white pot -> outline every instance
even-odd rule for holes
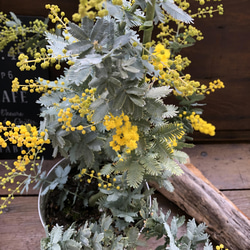
[[[38,202],[38,211],[40,220],[44,228],[46,227],[46,213],[45,215],[46,209],[46,205],[48,200],[49,194],[48,192],[46,195],[41,195],[43,191],[49,184],[50,183],[44,183],[41,187],[39,191]],[[55,178],[56,177],[55,172],[55,168],[59,165],[63,168],[64,168],[69,164],[69,160],[67,159],[62,159],[52,167],[50,171],[48,173],[46,179],[49,181],[53,181]]]

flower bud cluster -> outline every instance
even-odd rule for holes
[[[18,58],[19,61],[16,64],[18,68],[22,71],[26,70],[27,71],[34,70],[32,71],[36,70],[36,65],[40,63],[41,68],[45,69],[52,65],[56,63],[55,67],[56,71],[61,69],[60,61],[68,59],[68,63],[69,65],[73,65],[74,63],[75,62],[71,61],[68,55],[66,55],[67,50],[63,50],[63,55],[59,55],[53,56],[53,50],[51,49],[46,50],[45,48],[41,48],[40,51],[41,52],[37,52],[33,55],[35,59],[30,59],[28,55],[21,53]]]
[[[190,38],[194,39],[198,41],[202,40],[204,38],[202,32],[192,25],[190,23],[188,26],[181,23],[179,25],[179,29],[184,29],[184,31],[180,33],[182,34],[180,35],[176,34],[175,30],[171,28],[170,28],[168,23],[160,23],[158,26],[161,31],[156,37],[162,39],[162,42],[168,45],[169,45],[169,41],[176,42],[183,45],[188,45],[190,40]]]
[[[211,19],[212,18],[214,13],[217,12],[218,12],[219,15],[223,15],[224,11],[223,5],[222,4],[218,4],[215,9],[212,5],[211,6],[207,6],[202,8],[198,8],[197,13],[190,15],[193,17],[197,17],[198,15],[198,18],[206,18],[208,15]],[[199,2],[200,5],[203,6],[207,3],[205,2],[210,2],[209,4],[213,4],[211,2],[221,2],[221,0],[194,0],[198,2]],[[189,14],[191,14],[191,10],[189,10]]]
[[[199,131],[202,133],[207,134],[211,136],[214,136],[215,134],[215,126],[210,123],[207,122],[200,117],[200,115],[199,115],[194,112],[192,112],[191,115],[185,117],[191,122],[191,124],[194,129],[194,130]]]
[[[6,161],[5,163],[0,162],[0,165],[4,166],[8,172],[3,176],[5,177],[0,176],[0,185],[2,189],[6,189],[6,183],[9,186],[8,191],[9,193],[7,197],[1,198],[3,202],[0,206],[0,214],[2,213],[4,208],[6,208],[7,204],[10,204],[12,199],[14,199],[14,193],[20,193],[20,187],[25,185],[26,181],[31,182],[33,181],[29,178],[33,178],[32,176],[26,173],[26,166],[31,165],[30,170],[34,172],[35,161],[40,158],[38,153],[41,153],[46,149],[42,146],[45,144],[49,144],[50,140],[47,137],[47,130],[39,132],[36,127],[29,124],[17,126],[9,121],[4,123],[0,122],[0,146],[5,149],[8,145],[8,143],[15,145],[21,150],[20,155],[17,156],[17,160],[14,161],[11,168]],[[16,181],[16,177],[24,177],[24,181],[20,181],[20,178]],[[15,187],[11,188],[12,185],[15,185]]]
[[[20,148],[27,148],[21,151],[21,155],[19,155],[14,163],[15,166],[18,171],[25,171],[25,166],[29,164],[31,160],[33,160],[38,152],[43,152],[43,144],[49,144],[51,140],[45,138],[47,132],[39,132],[36,126],[31,126],[30,124],[18,126],[8,121],[4,124],[0,121],[0,146],[5,149],[8,145],[7,141],[8,142],[15,145]]]
[[[89,19],[93,19],[97,17],[103,17],[108,15],[108,10],[104,8],[106,0],[80,0],[80,2],[78,8],[78,13],[75,13],[72,17],[73,21],[76,22],[80,22],[81,18],[86,17],[86,15]],[[118,4],[122,1],[118,0],[114,0],[112,1],[116,3],[114,4]]]
[[[15,42],[11,48],[9,49],[8,54],[10,56],[15,56],[15,55],[20,53],[21,50],[25,48],[29,54],[33,55],[33,52],[36,51],[36,48],[40,40],[39,39],[33,39],[33,43],[27,49],[27,42],[29,42],[29,40],[30,34],[34,35],[35,34],[37,38],[42,38],[45,31],[47,31],[47,24],[46,24],[41,20],[35,19],[37,20],[31,21],[29,22],[29,26],[22,24],[13,25],[13,26],[6,25],[7,21],[8,22],[12,20],[8,19],[6,15],[1,12],[0,13],[0,19],[1,29],[0,34],[1,38],[0,43],[0,50],[1,50],[11,42]]]
[[[40,93],[46,93],[51,94],[53,90],[54,91],[57,91],[64,92],[65,88],[64,87],[64,82],[60,82],[60,85],[57,80],[53,81],[54,85],[52,87],[49,80],[46,81],[46,84],[44,84],[44,80],[45,81],[43,78],[39,78],[39,80],[35,81],[32,79],[27,79],[25,80],[25,84],[20,84],[18,78],[14,78],[14,79],[12,82],[12,90],[13,92],[17,92],[20,88],[23,91],[28,91],[31,93],[35,93],[33,92]]]
[[[104,118],[104,122],[103,123],[106,128],[108,131],[113,129],[115,130],[115,134],[113,135],[113,139],[110,143],[110,145],[114,151],[119,151],[124,147],[126,148],[126,152],[129,153],[133,150],[137,148],[137,141],[139,140],[138,127],[136,126],[132,126],[131,122],[129,121],[129,117],[123,113],[119,116],[114,117],[111,113],[109,117],[107,114]]]
[[[98,181],[98,187],[101,188],[108,190],[112,189],[110,188],[116,188],[114,189],[120,190],[120,186],[119,185],[115,185],[116,181],[117,181],[115,177],[111,178],[111,176],[109,175],[105,175],[105,177],[102,177],[102,175],[100,172],[96,173],[94,172],[96,171],[92,170],[89,172],[88,173],[88,169],[85,168],[84,167],[78,175],[78,177],[80,180],[81,181],[83,176],[86,175],[89,177],[87,180],[88,183],[91,183],[93,179],[99,180]]]
[[[58,5],[53,5],[47,4],[46,3],[45,8],[50,10],[50,14],[48,16],[52,23],[56,23],[59,22],[57,28],[61,29],[62,28],[66,28],[66,27],[69,22],[68,18],[66,17],[64,12],[60,12],[60,7],[59,9]]]
[[[90,107],[91,103],[95,100],[94,94],[96,90],[95,88],[92,89],[85,89],[85,91],[86,92],[82,93],[82,96],[76,95],[72,98],[68,98],[64,97],[61,101],[67,102],[72,105],[65,110],[61,109],[60,109],[58,113],[58,122],[59,122],[63,123],[62,128],[66,130],[67,131],[73,131],[77,130],[82,131],[83,135],[87,132],[85,131],[86,125],[85,127],[81,125],[75,127],[71,124],[75,110],[79,113],[80,117],[85,117],[83,116],[87,115],[87,119],[91,124],[92,112],[89,107]],[[92,131],[95,131],[96,129],[94,125],[89,126]]]
[[[203,85],[201,86],[199,91],[196,92],[198,93],[206,94],[210,94],[210,93],[215,91],[216,89],[220,89],[225,87],[223,82],[219,79],[215,80],[214,81],[209,83],[209,86]]]

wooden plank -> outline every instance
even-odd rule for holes
[[[45,236],[44,230],[40,222],[37,209],[37,197],[16,197],[13,201],[13,203],[9,205],[5,212],[0,216],[0,249],[2,250],[6,249],[10,250],[25,249],[29,250],[40,249],[40,239]]]
[[[233,190],[231,191],[222,191],[222,193],[230,199],[244,214],[250,218],[250,190],[236,190],[238,191]]]
[[[216,129],[216,133],[215,136],[212,137],[208,135],[202,134],[198,132],[195,132],[192,137],[193,137],[195,143],[229,143],[233,141],[236,143],[245,143],[250,142],[250,130],[220,130]],[[208,120],[211,121],[213,120]]]
[[[240,144],[197,144],[194,148],[190,149],[185,149],[185,151],[189,156],[192,164],[196,166],[204,175],[210,181],[220,190],[250,189],[250,144],[244,143]]]

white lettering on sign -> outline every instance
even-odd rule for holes
[[[2,95],[0,99],[0,102],[3,103],[18,103],[16,102],[23,103],[28,103],[27,96],[26,97],[26,92],[22,91],[18,92],[14,92],[8,93],[8,91],[7,90],[3,90]]]
[[[6,74],[6,72],[2,72],[0,73],[1,79],[4,79],[6,77],[11,80],[15,79],[14,78],[12,71],[8,71]]]
[[[24,113],[20,112],[11,112],[6,109],[1,109],[0,111],[0,115],[3,116],[18,117],[23,117],[24,115]]]

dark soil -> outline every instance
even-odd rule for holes
[[[101,215],[99,211],[97,206],[93,207],[85,206],[83,198],[76,198],[74,202],[74,195],[70,194],[67,195],[67,199],[64,201],[64,205],[63,209],[60,209],[60,205],[58,205],[58,201],[62,191],[56,188],[56,189],[50,192],[45,212],[46,216],[46,225],[48,225],[50,231],[56,224],[64,227],[66,229],[71,226],[74,221],[77,228],[78,228],[85,224],[86,221],[93,222],[98,221]],[[73,168],[69,174],[67,183],[65,184],[64,188],[69,190],[74,193],[78,189],[78,194],[81,194],[81,197],[87,197],[83,193],[84,189],[92,190],[96,193],[98,192],[97,183],[93,178],[92,182],[89,184],[84,178],[79,187],[79,180],[77,180],[73,177],[79,172],[77,168]]]

